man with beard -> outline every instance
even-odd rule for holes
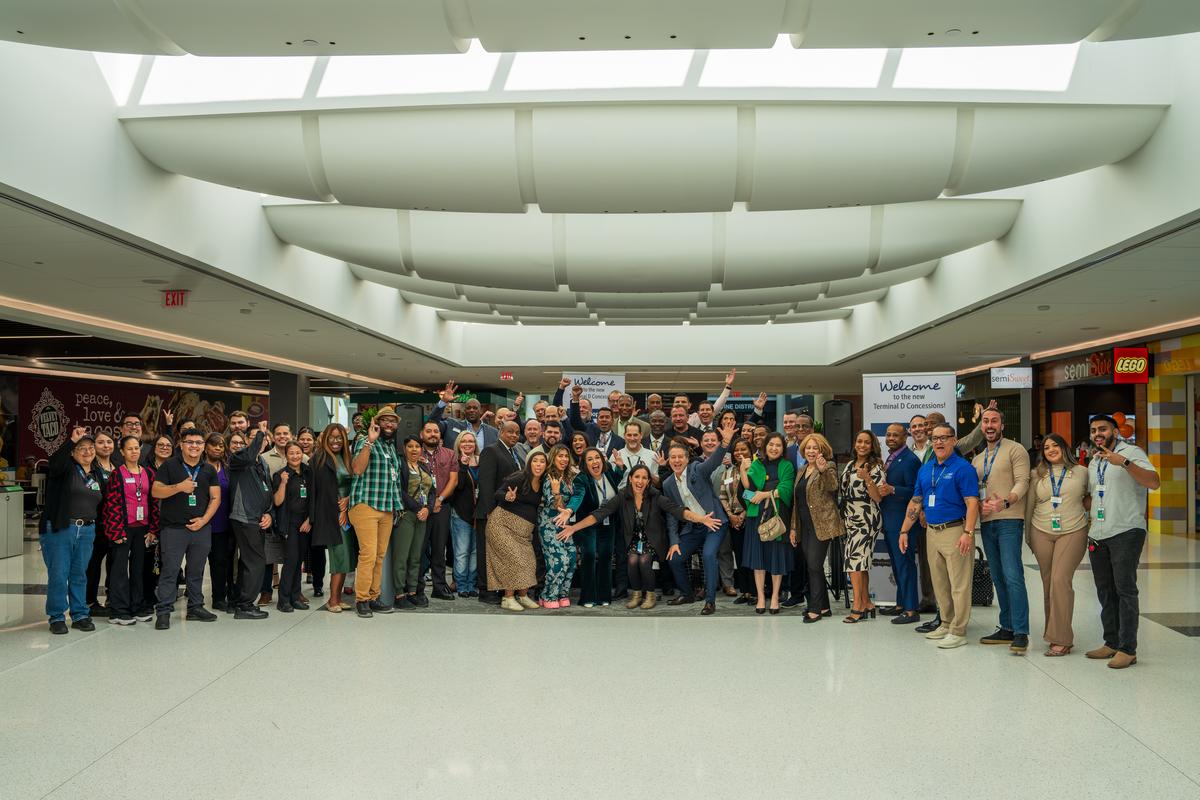
[[[494,589],[486,585],[486,528],[488,515],[496,505],[496,491],[506,477],[522,469],[523,462],[514,449],[518,441],[521,428],[514,422],[508,422],[499,432],[498,440],[483,450],[479,457],[478,474],[478,500],[475,511],[477,578],[480,602],[498,602]]]
[[[399,418],[391,405],[380,409],[369,425],[366,435],[356,440],[353,446],[352,477],[348,517],[355,530],[359,548],[355,585],[356,611],[359,617],[368,618],[375,613],[391,613],[393,605],[380,602],[382,567],[392,533],[394,511],[403,509],[399,486],[400,456],[396,450],[395,441]]]
[[[1090,422],[1090,436],[1097,452],[1088,465],[1091,500],[1088,552],[1101,609],[1104,645],[1085,653],[1090,659],[1107,659],[1109,668],[1123,669],[1136,663],[1137,633],[1140,613],[1136,580],[1138,563],[1147,536],[1145,511],[1148,491],[1160,488],[1160,478],[1143,449],[1117,439],[1118,424],[1110,415],[1097,415]]]
[[[984,644],[1007,644],[1013,653],[1024,654],[1028,648],[1029,606],[1021,554],[1024,535],[1026,496],[1029,484],[1030,468],[1027,451],[1017,443],[1003,437],[1004,419],[1001,411],[990,408],[982,413],[981,426],[987,447],[972,461],[978,475],[982,510],[982,542],[989,566],[999,606],[999,625],[996,631],[980,640]]]
[[[885,464],[885,483],[879,487],[883,496],[880,506],[884,534],[897,591],[896,602],[892,609],[881,610],[882,614],[894,617],[891,624],[911,624],[919,621],[915,545],[902,552],[899,547],[900,530],[903,524],[906,509],[912,498],[921,463],[906,445],[907,433],[903,424],[893,423],[886,428],[885,441],[889,452]],[[924,529],[917,525],[910,528],[910,538],[914,540],[924,537]]]
[[[480,451],[498,440],[498,432],[496,428],[482,421],[483,410],[480,401],[476,398],[469,399],[464,405],[465,420],[448,419],[444,418],[445,410],[450,403],[454,402],[458,389],[454,381],[448,381],[445,387],[439,394],[439,399],[428,419],[438,424],[441,431],[441,439],[445,442],[454,442],[460,432],[469,431],[475,436]]]
[[[458,480],[458,460],[453,451],[442,445],[440,429],[435,421],[427,421],[421,430],[422,448],[421,459],[434,478],[434,501],[426,526],[426,537],[416,595],[409,599],[420,607],[427,604],[424,595],[424,575],[427,568],[431,569],[432,598],[442,600],[454,600],[454,595],[450,590],[446,577],[446,555],[450,534],[450,508],[446,500],[454,493]]]

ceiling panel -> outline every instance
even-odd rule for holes
[[[869,265],[871,230],[871,210],[866,208],[812,210],[803,212],[776,211],[730,214],[726,220],[725,239],[726,243],[724,287],[731,289],[749,289],[810,283],[855,276],[863,273]]]
[[[422,277],[456,283],[554,292],[559,285],[555,277],[552,216],[536,214],[505,215],[493,214],[465,214],[430,212],[411,212],[409,216],[414,269]]]
[[[713,214],[671,214],[667,215],[564,215],[563,222],[566,253],[565,260],[567,283],[572,290],[581,292],[631,290],[657,292],[706,290],[711,282]]]

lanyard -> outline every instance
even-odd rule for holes
[[[597,481],[598,492],[600,499],[600,504],[603,505],[607,499],[607,481],[602,475]]]
[[[81,465],[76,462],[75,466],[81,477],[84,482],[86,488],[94,491],[99,489],[99,486],[90,473],[84,471]]]
[[[999,442],[994,449],[986,449],[983,458],[983,467],[982,482],[986,484],[993,468],[995,459],[998,455],[1000,447]]]
[[[1106,459],[1100,458],[1100,462],[1097,466],[1098,486],[1099,499],[1103,500],[1105,492],[1105,479],[1106,473],[1109,463]]]
[[[1061,489],[1068,471],[1065,465],[1061,474],[1056,482],[1053,466],[1049,468],[1049,476],[1051,487],[1051,500],[1052,506],[1056,511],[1061,500]]]
[[[188,466],[185,462],[181,462],[190,479],[194,482],[197,481],[199,473],[203,465],[204,464],[199,464],[193,469]]]
[[[931,471],[931,489],[935,489],[940,480],[944,477],[949,468],[949,464],[942,464],[942,474],[937,474],[938,465],[935,463]]]

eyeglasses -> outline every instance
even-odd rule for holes
[[[955,438],[954,436],[950,435],[943,435],[939,436],[935,435],[935,436],[930,437],[932,442],[937,443],[947,442]]]

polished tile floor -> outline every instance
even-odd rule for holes
[[[1044,658],[1038,635],[1025,658],[974,641],[993,627],[997,609],[974,609],[969,647],[941,652],[910,629],[879,620],[851,627],[835,619],[802,626],[798,613],[759,617],[724,599],[716,617],[532,612],[516,615],[481,614],[472,599],[440,604],[442,613],[410,612],[367,620],[315,610],[250,622],[185,623],[176,618],[169,632],[100,624],[96,633],[48,634],[40,594],[0,591],[0,798],[207,798],[676,797],[959,798],[1061,797],[1200,798],[1200,641],[1166,626],[1188,627],[1200,610],[1200,548],[1195,540],[1151,536],[1140,581],[1143,617],[1138,665],[1121,673],[1081,657]],[[1078,650],[1098,644],[1097,606],[1089,570],[1076,573]],[[30,542],[25,557],[0,560],[0,585],[11,587],[45,583],[38,546]],[[1026,570],[1032,596],[1040,596],[1040,574]],[[1034,634],[1040,633],[1040,603],[1034,603]]]

